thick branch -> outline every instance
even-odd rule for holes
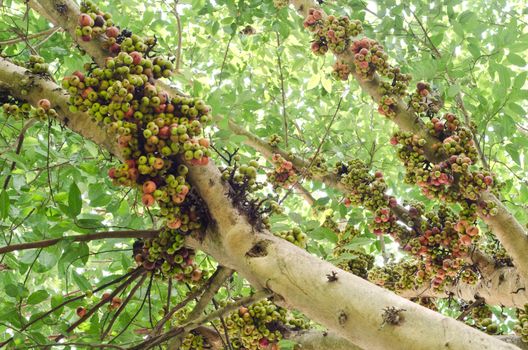
[[[294,347],[295,350],[320,350],[324,349],[341,350],[362,350],[362,349],[352,344],[348,341],[331,333],[322,332],[314,330],[310,330],[306,331],[292,332],[285,337],[297,343]]]
[[[227,189],[222,181],[220,171],[211,164],[205,166],[190,167],[190,178],[202,196],[206,200],[211,214],[216,220],[216,233],[209,231],[199,248],[213,256],[220,263],[236,270],[254,285],[268,288],[285,300],[279,304],[298,309],[317,322],[319,322],[355,344],[365,348],[420,349],[435,349],[445,345],[455,348],[504,348],[505,345],[478,331],[462,325],[455,320],[438,314],[380,288],[360,278],[339,269],[329,263],[320,260],[297,247],[267,233],[253,232],[252,228],[231,204],[225,195]],[[388,306],[394,306],[405,310],[405,321],[397,327],[387,326],[381,328],[383,309]],[[338,281],[329,282],[326,275],[336,270]],[[428,326],[432,324],[442,324],[443,337],[439,337],[437,328]]]

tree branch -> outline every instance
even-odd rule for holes
[[[150,339],[142,343],[131,348],[130,350],[146,350],[163,343],[172,338],[180,334],[189,332],[200,326],[238,309],[240,306],[249,305],[255,302],[273,295],[270,291],[262,290],[248,297],[243,298],[223,308],[209,314],[201,317],[193,321],[188,322],[169,331],[159,336]]]
[[[10,39],[4,41],[0,41],[0,46],[5,46],[14,44],[28,40],[29,40],[43,36],[50,35],[62,30],[62,28],[60,27],[55,26],[46,30],[33,34],[27,36]]]
[[[59,238],[40,241],[17,244],[1,247],[0,248],[0,254],[4,254],[15,251],[49,247],[59,243],[61,240],[70,240],[73,242],[85,242],[94,240],[107,239],[132,238],[153,238],[158,236],[160,230],[141,230],[137,231],[118,231],[100,232],[91,234],[71,236],[66,236]]]
[[[141,268],[136,268],[130,276],[130,278],[120,285],[110,293],[109,297],[101,300],[87,311],[86,313],[66,329],[64,333],[55,338],[55,342],[58,342],[62,339],[66,337],[66,334],[70,333],[74,330],[81,324],[94,314],[100,307],[106,303],[110,303],[113,297],[114,297],[122,291],[127,287],[142,274],[146,274],[145,270]]]
[[[277,57],[279,73],[281,87],[282,107],[283,124],[284,130],[284,134],[285,138],[284,141],[286,146],[288,146],[288,122],[286,110],[286,102],[284,82],[284,78],[282,70],[282,66],[280,48],[281,45],[280,40],[279,32],[276,32],[277,50]]]
[[[220,266],[209,280],[205,287],[205,291],[198,301],[191,313],[187,316],[186,323],[194,321],[200,317],[225,281],[230,278],[234,271],[230,269]],[[180,345],[181,339],[181,335],[176,337],[175,337],[169,346],[171,348],[178,349]]]
[[[37,122],[33,119],[32,119],[28,121],[27,121],[22,128],[17,139],[17,144],[15,152],[15,154],[19,155],[21,151],[23,144],[25,136],[25,134],[30,127]],[[16,161],[13,161],[10,168],[10,171],[5,180],[3,186],[3,190],[7,189],[9,183],[12,176],[12,173],[16,166]]]
[[[140,280],[131,290],[126,298],[115,313],[109,323],[106,329],[102,334],[101,336],[101,340],[103,340],[108,335],[111,330],[113,325],[121,313],[125,308],[137,291],[142,285],[146,279],[148,275],[145,273]]]

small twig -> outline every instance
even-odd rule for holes
[[[64,342],[66,343],[54,344],[56,343],[50,344],[40,344],[24,346],[18,347],[18,349],[44,348],[51,347],[58,347],[75,346],[80,348],[78,349],[93,349],[91,348],[100,349],[104,349],[106,348],[122,350],[126,350],[126,348],[117,345],[109,344],[100,344],[72,342]]]
[[[122,303],[111,319],[106,329],[101,336],[101,340],[103,340],[107,336],[118,317],[125,308],[137,291],[141,286],[144,282],[148,275],[147,274],[143,274],[143,276],[139,282],[133,287],[127,297]]]
[[[476,297],[475,301],[471,304],[456,318],[458,321],[462,321],[471,311],[474,308],[482,305],[485,304],[485,299],[480,297]]]
[[[303,181],[320,152],[323,145],[336,118],[341,106],[344,97],[346,92],[341,95],[339,100],[335,111],[330,122],[327,126],[323,137],[319,143],[318,147],[311,160],[307,167],[303,171],[303,172],[296,182],[289,188],[287,192],[284,196],[279,202],[280,205],[287,197],[295,186]]]
[[[217,292],[227,279],[232,275],[234,271],[225,267],[220,266],[210,278],[206,284],[201,288],[205,291],[201,297],[197,302],[194,308],[191,312],[187,317],[185,321],[187,323],[191,322],[195,320],[203,314],[210,301],[214,301],[212,302],[215,303],[214,297]],[[183,334],[174,338],[174,340],[170,345],[180,342]]]
[[[168,281],[167,292],[167,303],[166,303],[164,316],[166,316],[168,314],[170,307],[171,298],[172,290],[172,280],[170,277]]]
[[[52,308],[48,311],[38,316],[23,326],[18,332],[22,332],[29,328],[30,326],[43,319],[55,311],[58,310],[68,304],[82,299],[88,295],[84,292],[83,294],[73,298],[66,300]],[[121,281],[125,279],[133,274],[139,270],[137,269],[117,278],[93,290],[93,293],[95,293]],[[0,344],[0,348],[1,348],[10,342],[15,338],[11,337],[6,340]]]
[[[191,301],[198,296],[201,295],[204,290],[207,286],[205,283],[202,287],[192,292],[184,299],[176,305],[168,312],[165,315],[157,324],[151,333],[154,336],[159,334],[165,323],[169,321],[176,312],[184,307]]]
[[[110,293],[109,297],[101,300],[91,308],[87,311],[85,315],[81,317],[69,327],[64,331],[64,333],[55,338],[55,342],[58,342],[62,339],[66,337],[65,333],[69,333],[71,332],[90,317],[102,306],[106,303],[111,302],[112,298],[114,297],[122,291],[127,287],[142,274],[145,273],[144,269],[138,268],[131,274],[130,278],[123,283]]]
[[[229,51],[230,45],[234,37],[234,34],[232,34],[229,40],[224,54],[223,59],[221,66],[219,77],[220,77],[217,86],[221,85],[223,79],[222,78],[222,74],[224,70],[225,65],[227,58],[228,53]]]
[[[147,294],[149,307],[148,311],[150,324],[152,329],[154,328],[154,325],[152,315],[152,306],[151,295],[153,282],[154,278],[154,274],[151,274],[148,287],[149,292]]]
[[[233,350],[233,347],[230,340],[227,326],[223,317],[224,316],[219,316],[220,321],[222,325],[226,339],[227,346],[229,350]],[[217,302],[216,302],[213,297],[212,301],[216,309],[218,310],[218,306]]]
[[[127,324],[121,331],[120,333],[110,340],[110,344],[111,343],[114,341],[124,333],[136,318],[139,314],[140,312],[143,308],[145,304],[151,288],[151,284],[149,284],[146,291],[145,297],[144,297],[140,306],[134,315]]]
[[[300,184],[296,183],[295,188],[299,191],[301,195],[310,206],[313,206],[316,200],[315,199],[312,195],[305,187]]]
[[[52,200],[55,205],[57,205],[57,204],[54,197],[52,185],[51,180],[51,173],[49,165],[50,163],[50,142],[51,134],[52,120],[50,117],[48,120],[48,124],[47,145],[47,155],[46,159],[47,173],[47,178],[50,194]]]
[[[23,144],[25,136],[25,134],[30,127],[36,122],[33,118],[25,123],[20,132],[18,138],[15,154],[19,155],[21,151]],[[12,173],[16,166],[16,161],[13,161],[12,166],[11,164],[10,172],[7,176],[4,182],[3,187],[4,190],[7,189],[9,183],[12,176]]]
[[[9,39],[4,41],[0,41],[0,46],[15,44],[21,42],[32,39],[56,33],[58,31],[62,30],[62,28],[57,26],[56,26],[40,32],[26,36],[19,36],[16,38]]]
[[[211,300],[212,302],[214,296],[226,280],[230,278],[234,271],[228,268],[220,266],[216,271],[211,277],[208,282],[204,293],[196,305],[187,318],[186,322],[192,321],[200,316],[204,311]]]

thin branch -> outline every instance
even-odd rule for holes
[[[58,26],[56,26],[34,34],[29,35],[25,37],[23,36],[19,36],[16,38],[9,39],[4,41],[0,41],[0,46],[15,44],[17,43],[47,35],[52,35],[57,32],[62,30],[62,28]]]
[[[186,323],[194,321],[202,315],[209,304],[212,300],[214,303],[214,297],[220,288],[226,280],[230,278],[234,271],[225,267],[220,266],[211,277],[206,284],[201,288],[206,290],[205,291],[191,312],[187,317],[185,321]],[[171,347],[179,347],[183,334],[176,337],[171,343]]]
[[[107,348],[111,349],[126,350],[126,348],[117,345],[109,344],[96,344],[90,343],[70,342],[56,344],[55,343],[51,344],[40,344],[25,346],[18,347],[18,349],[44,348],[53,347],[60,347],[75,346],[80,348],[78,349],[103,349]]]
[[[180,334],[189,332],[195,329],[201,325],[209,322],[219,317],[238,309],[241,305],[248,305],[272,295],[272,292],[265,290],[261,290],[251,296],[243,298],[234,303],[229,305],[222,309],[216,311],[207,315],[203,316],[196,320],[182,325],[178,327],[176,327],[165,333],[156,337],[149,339],[137,345],[130,348],[130,350],[146,350],[163,343],[168,340]]]
[[[291,192],[296,185],[302,182],[308,173],[310,168],[316,160],[327,137],[340,109],[343,100],[346,92],[341,95],[337,105],[336,109],[331,119],[326,128],[325,133],[323,137],[319,143],[318,147],[311,160],[307,167],[303,171],[303,172],[296,182],[289,188],[287,193],[284,196],[279,202],[280,205]]]
[[[194,308],[188,316],[186,321],[188,322],[192,321],[196,319],[202,314],[209,303],[213,298],[225,281],[230,278],[234,271],[228,268],[220,266],[209,280],[206,288],[204,293]]]
[[[310,206],[313,206],[316,200],[315,199],[310,192],[305,187],[298,183],[296,185],[295,183],[295,188],[298,190],[300,194]]]
[[[110,340],[110,343],[114,341],[124,333],[136,318],[139,314],[140,312],[143,308],[146,302],[148,296],[150,292],[152,284],[151,286],[150,282],[149,284],[146,291],[145,297],[144,297],[140,306],[134,315],[129,321],[126,326],[122,329],[120,333]]]
[[[172,280],[170,277],[168,281],[167,292],[167,300],[165,308],[165,312],[164,317],[169,312],[171,299],[172,289]]]
[[[227,344],[228,350],[233,350],[233,347],[229,337],[229,333],[223,316],[219,316],[219,319],[221,323],[224,333],[226,340],[225,340]],[[218,310],[218,306],[217,302],[216,302],[213,297],[213,303],[216,309]]]
[[[201,295],[212,283],[204,283],[202,286],[189,294],[180,302],[176,305],[169,311],[165,315],[157,324],[154,328],[151,334],[154,335],[158,335],[166,322],[168,322],[176,312],[184,307],[191,301]],[[210,280],[212,280],[215,274]]]
[[[29,322],[20,329],[19,332],[22,332],[29,328],[32,325],[48,316],[52,313],[68,304],[82,299],[86,297],[88,293],[85,293],[79,296],[66,300],[52,308],[48,311],[40,315]],[[138,271],[138,269],[136,269],[105,284],[93,290],[92,293],[95,293],[102,290],[127,278]],[[0,344],[0,348],[1,348],[10,342],[15,338],[11,337]]]
[[[485,300],[484,298],[476,297],[476,299],[472,304],[468,305],[466,309],[456,318],[458,321],[462,321],[471,311],[474,308],[485,304]]]
[[[71,236],[67,236],[59,238],[33,242],[17,244],[0,247],[0,254],[4,254],[15,251],[48,247],[57,244],[63,240],[70,240],[73,242],[85,242],[94,240],[105,239],[130,238],[154,238],[159,234],[159,230],[139,230],[137,231],[118,231],[100,232],[91,234]]]
[[[23,144],[25,136],[25,134],[30,127],[37,121],[33,119],[31,119],[25,123],[20,132],[18,138],[15,154],[18,155],[20,154]],[[16,166],[16,161],[13,161],[12,166],[11,164],[10,172],[7,176],[4,182],[3,187],[4,190],[7,189],[9,183],[12,176],[12,173]]]
[[[111,319],[106,329],[101,336],[101,340],[103,340],[108,334],[111,330],[113,325],[117,319],[118,317],[125,308],[137,291],[142,285],[146,279],[148,275],[147,274],[143,274],[143,276],[139,282],[133,287],[127,297],[122,303]]]
[[[222,62],[220,71],[219,76],[218,86],[221,85],[223,79],[222,78],[222,74],[224,70],[227,57],[229,51],[230,45],[234,37],[234,33],[230,38],[226,47]]]
[[[87,311],[85,315],[81,317],[69,327],[64,331],[65,332],[54,339],[57,342],[66,337],[66,334],[71,332],[90,317],[102,306],[106,303],[110,302],[113,298],[127,287],[142,274],[146,272],[143,268],[138,268],[131,274],[130,278],[123,283],[111,292],[109,297],[101,300],[91,308]]]

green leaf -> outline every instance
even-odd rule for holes
[[[75,217],[80,214],[82,207],[82,202],[81,193],[78,187],[74,181],[70,186],[68,197],[68,202],[69,212],[72,217]]]
[[[5,292],[7,295],[15,298],[18,297],[19,292],[18,287],[12,284],[9,284],[5,286]]]
[[[447,94],[449,97],[453,97],[459,93],[460,91],[460,86],[458,84],[454,84],[454,85],[449,86]]]
[[[524,72],[519,74],[514,78],[514,82],[512,86],[512,89],[515,90],[521,89],[524,85],[527,79],[528,73],[528,72]]]
[[[333,92],[332,91],[332,82],[331,80],[324,77],[322,77],[321,80],[323,86],[325,90],[329,93]]]
[[[26,287],[21,283],[17,283],[17,285],[11,284],[6,285],[5,290],[6,294],[14,298],[21,299],[27,296],[28,295],[28,291]]]
[[[44,290],[38,290],[30,295],[27,300],[27,303],[33,305],[37,304],[47,299],[49,296],[48,292]]]
[[[497,72],[499,76],[499,80],[502,88],[506,89],[510,86],[510,82],[511,78],[510,73],[511,71],[503,65],[497,64],[498,65],[494,65],[494,67]]]
[[[319,240],[327,240],[333,243],[337,243],[337,236],[335,232],[328,228],[324,227],[319,227],[315,229],[308,233],[310,237]]]
[[[526,61],[520,56],[516,54],[512,53],[511,53],[507,56],[507,60],[511,63],[518,66],[522,67],[526,66]]]
[[[1,194],[0,192],[0,218],[3,219],[7,218],[9,213],[10,202],[9,197],[6,191],[5,190],[2,190]]]
[[[316,87],[319,83],[321,78],[320,75],[312,75],[312,76],[308,82],[307,86],[306,87],[307,90],[310,90]]]
[[[505,146],[505,148],[506,150],[511,157],[519,166],[521,165],[520,156],[518,148],[514,145],[513,144],[509,144]]]
[[[91,286],[89,282],[84,276],[79,274],[75,271],[72,271],[72,276],[73,280],[78,286],[82,291],[86,291],[91,290]]]

